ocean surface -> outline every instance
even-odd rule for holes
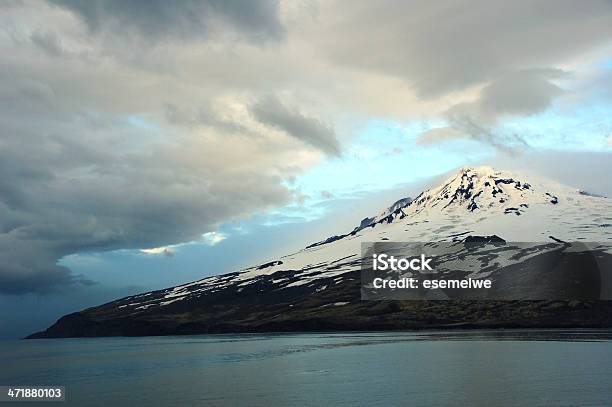
[[[612,406],[612,331],[519,331],[505,330],[446,332],[243,335],[218,335],[171,337],[67,339],[0,341],[0,385],[65,385],[67,401],[44,405],[97,406],[287,406],[321,405],[414,406],[446,405],[461,406]]]

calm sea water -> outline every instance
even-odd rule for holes
[[[375,333],[256,335],[220,335],[176,337],[116,338],[0,341],[0,385],[66,385],[67,402],[58,404],[76,406],[140,406],[245,405],[252,406],[355,405],[384,406],[399,405],[422,406],[436,405],[481,406],[612,406],[612,331],[470,331],[464,332]]]

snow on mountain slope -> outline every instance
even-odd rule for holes
[[[278,290],[289,287],[313,285],[322,278],[336,283],[343,280],[345,274],[359,269],[361,242],[390,241],[448,241],[469,235],[497,235],[508,241],[523,242],[549,242],[555,240],[611,243],[612,205],[609,199],[587,194],[551,181],[495,170],[489,167],[463,169],[437,187],[424,191],[412,201],[408,198],[397,202],[378,216],[364,219],[352,232],[332,237],[312,245],[300,251],[242,271],[208,278],[168,289],[129,297],[113,302],[118,309],[137,312],[195,298],[210,292],[216,292],[230,286],[237,287],[238,292],[245,287],[257,283],[262,276],[274,274],[274,283]],[[324,286],[317,286],[316,290],[325,290]]]

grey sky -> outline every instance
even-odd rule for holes
[[[162,0],[150,0],[145,3],[119,0],[50,0],[51,3],[69,10],[82,19],[92,34],[127,36],[135,35],[147,41],[182,40],[193,40],[198,41],[209,36],[219,35],[226,31],[233,31],[248,41],[263,41],[281,39],[284,34],[284,28],[279,19],[278,12],[278,2],[274,0],[251,0],[246,2],[233,0],[183,0],[178,4]]]
[[[126,1],[26,0],[0,4],[0,51],[4,56],[0,75],[0,293],[13,295],[54,292],[93,285],[93,280],[58,264],[58,260],[71,253],[148,248],[196,240],[225,223],[305,199],[291,181],[329,159],[339,159],[356,137],[355,128],[371,119],[444,122],[444,130],[424,135],[421,143],[435,148],[440,139],[472,138],[503,151],[522,146],[522,136],[499,135],[491,127],[509,118],[532,115],[569,96],[576,98],[593,88],[610,88],[610,75],[592,71],[592,65],[610,55],[612,4],[608,1],[577,2],[573,1],[375,1],[284,2],[270,1]]]

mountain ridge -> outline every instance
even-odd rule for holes
[[[578,190],[545,180],[534,179],[488,167],[465,167],[436,187],[425,190],[414,199],[404,198],[349,232],[317,242],[295,253],[238,271],[164,289],[127,297],[63,317],[45,331],[30,336],[36,338],[67,336],[158,335],[189,333],[335,329],[413,329],[418,328],[524,326],[612,326],[612,305],[607,303],[567,302],[549,311],[550,302],[496,303],[497,312],[488,318],[475,319],[496,302],[467,302],[444,301],[445,305],[395,301],[368,302],[359,300],[360,243],[366,241],[455,241],[463,238],[496,235],[501,239],[517,241],[612,241],[609,230],[611,207],[609,199],[581,194]],[[474,317],[465,314],[470,309]]]

